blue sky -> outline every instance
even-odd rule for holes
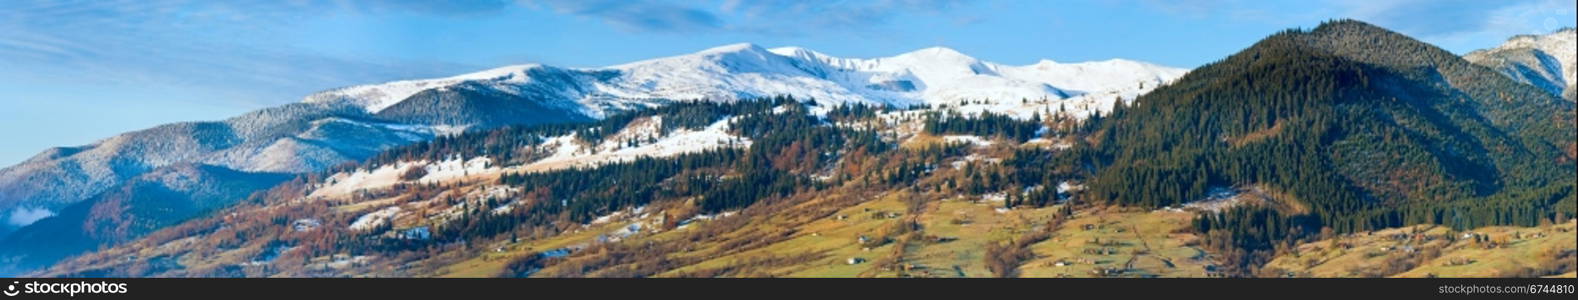
[[[177,121],[216,120],[258,108],[296,101],[314,91],[355,84],[451,75],[508,64],[535,63],[574,67],[594,67],[691,52],[728,43],[749,42],[771,47],[794,45],[844,57],[888,56],[930,46],[946,46],[987,61],[1026,65],[1042,58],[1065,62],[1124,58],[1191,68],[1228,55],[1277,30],[1296,27],[1308,28],[1331,18],[1354,18],[1387,27],[1459,53],[1494,46],[1514,34],[1545,33],[1575,23],[1572,0],[1469,1],[1457,0],[1348,0],[1314,1],[1213,0],[1185,1],[1137,0],[1043,1],[872,0],[868,1],[721,0],[673,1],[639,0],[470,0],[448,1],[253,0],[219,1],[173,0],[50,1],[10,0],[0,10],[0,166],[18,162],[50,146],[81,145],[121,132]]]

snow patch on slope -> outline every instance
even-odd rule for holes
[[[23,207],[12,210],[5,223],[18,227],[25,226],[41,219],[56,215],[55,213],[47,209],[41,208]]]
[[[403,162],[381,166],[371,170],[356,170],[352,172],[343,172],[332,175],[319,187],[307,197],[324,197],[336,195],[346,195],[359,190],[368,190],[388,187],[405,181],[399,177],[410,168],[426,168],[427,174],[413,181],[418,183],[433,182],[443,182],[476,175],[496,174],[502,171],[499,167],[493,166],[491,158],[479,157],[463,161],[457,158],[436,162],[419,161],[415,162]]]
[[[971,135],[947,135],[942,138],[948,143],[965,143],[970,144],[976,147],[987,147],[993,145],[993,141],[979,136]]]
[[[541,145],[554,149],[552,155],[524,166],[524,170],[549,170],[576,167],[596,166],[609,163],[628,161],[643,157],[665,157],[729,147],[748,148],[752,141],[728,133],[728,125],[732,118],[727,118],[715,122],[700,130],[677,129],[653,142],[644,142],[634,147],[626,146],[623,139],[608,138],[595,147],[585,147],[573,134],[550,138]],[[628,136],[632,137],[655,136],[661,126],[662,118],[652,118],[650,122],[641,125],[628,127],[612,137]]]
[[[361,169],[329,175],[307,198],[343,196],[359,191],[380,189],[403,183],[437,183],[502,174],[506,172],[535,172],[577,167],[591,167],[645,157],[665,157],[729,147],[748,147],[752,141],[728,133],[728,124],[734,118],[725,118],[698,130],[676,129],[666,135],[660,135],[662,117],[652,117],[632,124],[594,146],[587,146],[573,134],[548,138],[534,147],[550,150],[548,156],[528,164],[504,167],[495,164],[490,158],[480,157],[463,160],[456,158],[436,162],[422,161],[387,164],[371,169]],[[409,181],[400,177],[412,168],[423,168],[427,172],[421,177]],[[631,137],[640,143],[634,146],[627,144]],[[646,137],[656,138],[656,141],[645,141]]]
[[[401,207],[397,206],[391,206],[376,211],[365,214],[357,218],[353,223],[348,226],[348,229],[355,230],[366,230],[378,227],[388,223],[402,211]]]

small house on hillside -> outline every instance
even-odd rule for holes
[[[422,240],[426,240],[431,238],[431,233],[429,227],[425,226],[420,226],[411,228],[401,231],[397,235],[397,237],[403,239]]]

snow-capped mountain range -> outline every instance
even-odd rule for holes
[[[767,49],[751,44],[732,44],[685,55],[648,60],[601,68],[572,69],[533,64],[509,66],[452,77],[347,87],[307,96],[308,103],[342,103],[361,107],[371,114],[380,112],[423,90],[444,89],[468,83],[502,93],[569,100],[560,107],[578,108],[584,114],[596,117],[615,111],[653,104],[652,99],[684,100],[693,99],[727,100],[772,95],[792,95],[831,104],[842,103],[888,104],[903,107],[922,104],[955,104],[960,100],[982,100],[1018,103],[1022,99],[1059,101],[1083,112],[1106,109],[1100,105],[1118,97],[1130,99],[1156,86],[1182,76],[1188,70],[1120,59],[1066,64],[1045,60],[1026,66],[1012,66],[982,61],[951,49],[938,47],[923,49],[891,57],[867,59],[840,58],[797,47]]]
[[[1574,100],[1575,85],[1578,81],[1578,69],[1575,65],[1578,55],[1575,51],[1578,46],[1578,31],[1572,28],[1566,28],[1546,35],[1524,35],[1514,36],[1498,47],[1475,51],[1463,56],[1469,61],[1495,69],[1516,80],[1536,86],[1569,100]]]
[[[341,88],[308,95],[303,102],[259,110],[221,121],[175,123],[118,135],[85,146],[53,148],[0,173],[0,236],[155,169],[183,163],[210,165],[248,172],[301,173],[368,157],[377,151],[464,130],[516,124],[567,122],[593,119],[621,111],[660,105],[668,101],[702,99],[721,101],[786,94],[827,104],[846,103],[888,104],[902,107],[925,104],[969,111],[993,111],[1029,117],[1034,112],[1064,112],[1077,117],[1110,109],[1115,102],[1128,100],[1183,75],[1188,70],[1120,59],[1066,64],[1043,60],[1032,65],[1016,66],[985,62],[946,48],[929,48],[884,58],[841,58],[794,47],[768,49],[750,44],[732,44],[695,53],[600,68],[565,68],[534,64],[509,66],[446,78],[401,81]]]

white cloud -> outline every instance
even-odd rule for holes
[[[0,58],[0,70],[24,70],[29,77],[89,84],[146,84],[260,91],[269,99],[262,105],[293,100],[312,91],[368,81],[428,74],[437,69],[448,71],[475,68],[428,62],[401,61],[392,58],[335,56],[299,48],[277,39],[282,29],[306,18],[324,17],[334,14],[373,14],[412,11],[434,14],[472,14],[496,11],[498,6],[510,4],[502,0],[462,1],[429,4],[422,1],[209,1],[157,0],[69,2],[10,0],[0,8]],[[259,101],[257,97],[240,101]]]
[[[54,215],[54,212],[41,208],[20,207],[13,210],[7,220],[7,224],[17,227],[26,226],[44,218],[50,217]]]
[[[1367,21],[1421,38],[1455,40],[1487,35],[1508,36],[1519,34],[1542,33],[1553,31],[1555,26],[1547,26],[1546,20],[1573,19],[1574,2],[1567,0],[1482,1],[1476,0],[1345,0],[1337,3],[1343,10],[1344,16]]]

